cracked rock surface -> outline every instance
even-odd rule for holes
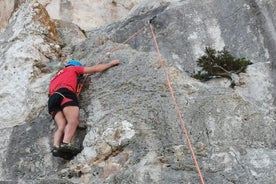
[[[276,183],[275,97],[276,25],[276,3],[272,0],[204,0],[196,1],[186,0],[160,1],[144,1],[138,4],[126,18],[114,23],[86,31],[69,22],[51,19],[44,5],[34,1],[22,2],[12,15],[5,30],[0,33],[1,81],[0,131],[1,135],[0,143],[0,183],[45,184],[59,183],[74,184],[119,183],[123,184],[138,183],[149,184],[200,183],[200,179],[168,88],[165,70],[168,74],[181,115],[184,119],[187,130],[204,179],[206,183],[243,184]],[[73,142],[83,147],[83,151],[71,160],[53,157],[50,151],[55,124],[47,112],[47,92],[50,78],[63,67],[68,59],[77,59],[87,66],[95,64],[105,56],[104,62],[114,59],[120,59],[120,65],[101,73],[91,75],[86,82],[80,97],[81,123]],[[204,83],[190,77],[192,72],[196,69],[196,59],[203,53],[206,46],[211,46],[220,50],[225,46],[234,56],[247,58],[253,62],[244,73],[239,74],[240,85],[230,89],[228,79],[214,79]],[[146,24],[151,20],[165,67],[160,65],[149,26],[125,44],[120,44]],[[118,50],[110,52],[119,46]]]

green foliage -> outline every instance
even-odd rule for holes
[[[224,48],[220,51],[216,51],[216,50],[206,46],[205,50],[205,54],[198,59],[197,61],[197,65],[202,68],[202,70],[192,76],[193,77],[200,80],[208,80],[215,77],[226,77],[231,78],[231,73],[235,73],[238,74],[241,72],[245,72],[246,67],[252,63],[251,61],[244,58],[236,58],[232,55]]]
[[[65,47],[66,47],[67,44],[64,42],[60,42],[60,44],[59,44],[61,48],[61,49]]]

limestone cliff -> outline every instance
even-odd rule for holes
[[[65,0],[38,0],[46,9],[52,19],[56,19],[74,23],[78,25],[82,30],[88,30],[114,22],[124,18],[135,8],[137,4],[141,3],[144,0],[107,0],[103,1],[95,0]],[[13,12],[24,2],[27,0],[0,0],[0,30],[6,27],[8,20]]]
[[[78,26],[67,21],[51,19],[46,9],[46,4],[30,1],[19,3],[5,29],[0,33],[1,85],[0,130],[1,134],[0,145],[0,181],[4,183],[40,184],[65,183],[91,184],[98,183],[156,183],[160,184],[183,183],[200,183],[200,178],[168,88],[164,69],[168,74],[180,112],[184,119],[188,134],[205,183],[212,184],[222,183],[255,184],[276,182],[276,170],[275,105],[275,101],[276,19],[276,3],[272,0],[203,0],[196,1],[184,0],[163,1],[144,1],[137,5],[126,18],[114,23],[86,31],[81,30]],[[83,145],[83,151],[70,161],[52,157],[50,152],[54,123],[47,112],[47,91],[50,78],[61,68],[68,59],[77,59],[87,66],[113,59],[119,59],[121,64],[103,73],[90,76],[80,96],[81,108],[81,125],[75,138],[74,143]],[[206,46],[211,46],[217,49],[227,48],[233,55],[250,59],[253,63],[239,76],[241,85],[231,89],[228,79],[216,79],[203,83],[189,76],[196,68],[196,59],[202,55]],[[119,44],[148,23],[152,23],[165,66],[160,65],[150,29],[146,28],[125,44]]]

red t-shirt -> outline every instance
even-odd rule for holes
[[[78,76],[79,75],[83,74],[84,68],[83,66],[68,66],[70,67],[66,67],[53,77],[50,82],[49,90],[49,94],[51,95],[57,90],[61,88],[66,88],[75,93],[76,93],[77,84],[77,80]]]

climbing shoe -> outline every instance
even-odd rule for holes
[[[58,157],[62,156],[63,154],[59,149],[58,147],[53,146],[53,149],[52,147],[51,151],[53,155],[53,156]]]
[[[69,143],[62,143],[60,146],[59,150],[63,152],[64,153],[70,154],[70,155],[74,156],[81,152],[81,148],[76,146]]]
[[[73,149],[69,149],[68,146],[63,145],[62,149],[60,145],[60,147],[53,147],[51,150],[52,154],[54,157],[58,157],[62,158],[66,160],[70,160],[74,158],[74,156],[75,156],[80,152],[75,152],[77,151],[75,147],[74,151]]]

